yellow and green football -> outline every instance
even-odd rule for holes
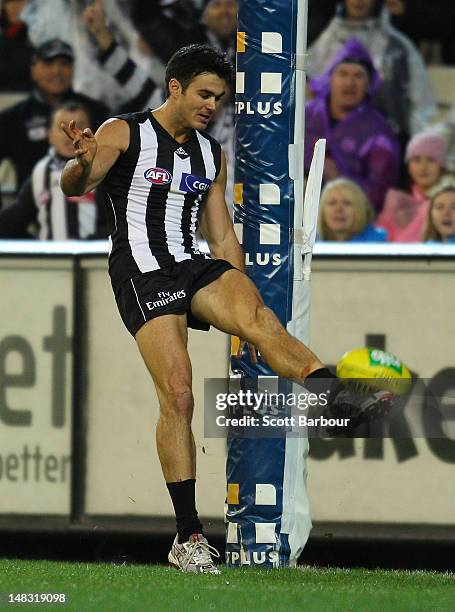
[[[412,376],[407,366],[396,356],[383,350],[372,348],[359,348],[346,352],[337,363],[336,374],[345,384],[358,388],[363,388],[367,390],[387,390],[397,395],[403,395],[410,389]]]

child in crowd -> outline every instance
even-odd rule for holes
[[[423,238],[424,242],[430,242],[455,243],[455,183],[441,188],[433,197],[424,231]]]
[[[318,229],[318,236],[320,240],[354,242],[387,242],[387,234],[385,230],[372,225],[374,214],[372,206],[361,188],[350,179],[340,178],[327,183],[322,193],[320,203]]]
[[[444,172],[447,159],[447,146],[443,138],[438,134],[430,131],[417,134],[409,141],[406,151],[405,159],[411,184],[409,192],[390,189],[387,193],[382,211],[378,216],[376,224],[386,229],[388,233],[388,239],[392,242],[420,242],[422,238],[423,227],[429,211],[430,201],[433,191],[438,184]]]

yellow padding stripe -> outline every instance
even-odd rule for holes
[[[237,483],[228,483],[227,494],[227,503],[230,504],[239,504],[239,484]]]
[[[244,53],[246,50],[246,33],[244,32],[237,32],[237,53]]]

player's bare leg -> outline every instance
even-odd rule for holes
[[[287,332],[272,311],[265,306],[257,289],[248,277],[237,270],[229,270],[214,282],[198,291],[192,300],[191,308],[194,315],[223,331],[238,336],[256,346],[265,362],[280,376],[305,384],[308,390],[317,394],[327,394],[328,402],[321,404],[323,413],[333,417],[340,416],[349,419],[349,425],[341,433],[345,435],[363,423],[379,417],[388,412],[394,403],[389,392],[373,393],[366,397],[353,396],[306,346]]]
[[[289,334],[279,321],[273,311],[266,307],[259,292],[251,280],[244,274],[236,270],[229,270],[214,282],[198,291],[192,300],[191,309],[194,315],[200,319],[210,323],[221,330],[246,340],[258,348],[263,359],[278,375],[295,380],[304,380],[311,372],[325,367],[313,352],[301,342]]]
[[[151,320],[142,326],[136,335],[136,341],[145,363],[154,381],[160,405],[160,414],[156,431],[157,449],[163,472],[175,510],[178,534],[175,538],[168,557],[171,564],[184,572],[205,573],[219,573],[211,557],[219,557],[218,551],[209,545],[202,532],[202,526],[198,518],[195,502],[196,455],[194,439],[191,428],[194,401],[192,393],[192,370],[187,348],[188,335],[187,330],[186,315],[164,315]]]
[[[160,405],[160,414],[156,431],[157,450],[166,482],[176,482],[195,478],[195,448],[191,425],[193,410],[192,379],[191,365],[187,349],[187,336],[186,315],[167,315],[153,319],[142,326],[136,335],[136,341],[145,363],[154,381]]]

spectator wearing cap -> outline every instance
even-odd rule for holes
[[[86,93],[92,98],[106,105],[112,114],[117,112],[124,100],[122,89],[111,76],[97,62],[97,47],[86,28],[82,15],[90,1],[100,5],[105,12],[109,26],[119,44],[128,50],[135,61],[157,76],[157,80],[164,78],[164,67],[160,61],[147,52],[139,34],[131,21],[130,14],[135,2],[124,0],[28,0],[27,5],[21,15],[28,27],[29,38],[35,47],[55,37],[58,31],[58,37],[72,46],[75,58],[74,66],[73,89],[78,92]]]
[[[320,138],[327,139],[326,156],[323,179],[327,181],[340,177],[348,178],[355,182],[362,188],[378,212],[382,208],[384,196],[388,189],[396,183],[399,167],[399,144],[386,120],[373,106],[371,99],[380,81],[379,76],[366,49],[356,39],[352,39],[342,47],[325,73],[311,81],[311,86],[316,95],[315,99],[309,101],[306,106],[305,133],[305,172],[308,173],[315,143]]]
[[[88,110],[95,129],[107,118],[107,109],[101,104],[84,95],[76,93],[72,90],[73,64],[74,60],[72,48],[61,40],[54,39],[38,47],[35,51],[30,69],[34,88],[31,94],[24,100],[0,112],[0,160],[9,159],[15,167],[18,187],[29,177],[35,163],[46,154],[48,146],[47,133],[52,109],[66,100],[70,99],[82,103]]]
[[[347,40],[355,38],[361,42],[369,52],[374,66],[381,76],[382,81],[374,96],[376,106],[389,122],[403,147],[412,135],[424,130],[437,114],[436,101],[421,54],[407,37],[390,25],[390,16],[382,0],[343,0],[338,6],[336,14],[324,30],[308,50],[309,56],[308,73],[310,77],[321,74],[332,62],[334,57]]]
[[[405,158],[409,180],[409,191],[390,189],[386,196],[383,210],[377,219],[377,224],[387,230],[390,242],[420,242],[422,238],[423,227],[428,216],[431,198],[435,189],[437,189],[444,173],[447,161],[447,146],[442,136],[434,132],[429,131],[418,134],[411,139],[407,146]]]

